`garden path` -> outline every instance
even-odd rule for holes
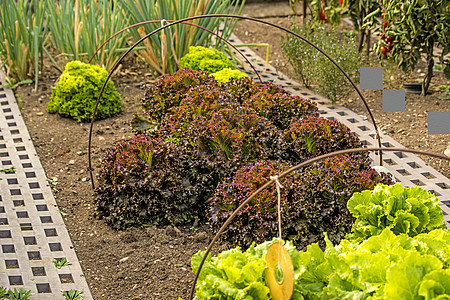
[[[61,214],[57,206],[44,170],[37,155],[31,139],[22,117],[16,100],[12,90],[5,87],[0,89],[0,230],[0,286],[12,289],[22,287],[30,290],[34,295],[30,299],[65,299],[61,292],[73,289],[83,291],[83,299],[92,299],[89,289]],[[58,269],[52,261],[64,258],[71,264]],[[0,86],[5,83],[4,74],[0,71]]]

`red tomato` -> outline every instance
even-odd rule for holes
[[[385,46],[381,46],[381,48],[380,49],[383,55],[384,56],[388,51],[388,50]]]
[[[393,45],[391,43],[388,47],[388,52],[389,52],[393,49]]]
[[[383,59],[387,59],[387,56],[384,52],[383,55]]]
[[[386,12],[383,12],[381,15],[382,18],[384,19]]]
[[[344,2],[344,0],[339,0],[339,4],[342,5]]]
[[[320,19],[322,21],[327,21],[325,12],[323,11],[325,10],[320,10],[319,20]]]
[[[386,28],[387,28],[389,23],[390,22],[386,21],[383,23],[383,27]]]
[[[390,44],[392,44],[393,40],[393,37],[392,36],[388,36],[387,38],[387,42]]]
[[[404,18],[405,16],[404,12],[402,11],[401,13],[401,17]]]

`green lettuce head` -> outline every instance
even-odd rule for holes
[[[225,83],[229,81],[231,79],[239,79],[244,77],[248,77],[248,75],[247,74],[236,69],[225,68],[217,72],[211,74],[216,80],[217,81],[221,83]]]
[[[57,84],[53,89],[50,99],[46,105],[48,113],[57,113],[64,117],[72,118],[80,122],[86,122],[91,120],[97,99],[101,89],[108,75],[107,71],[99,66],[86,64],[79,61],[73,61],[68,63]],[[113,81],[108,81],[99,103],[96,115],[96,120],[104,119],[116,115],[121,111],[122,105],[120,94],[116,91]]]
[[[233,63],[229,60],[225,54],[213,48],[207,48],[200,46],[190,46],[187,54],[180,59],[180,68],[189,68],[193,70],[197,70],[205,71],[211,74],[219,71],[226,68],[233,68]]]
[[[416,187],[406,188],[399,184],[390,186],[379,184],[371,191],[364,191],[360,193],[354,193],[347,203],[347,207],[352,214],[356,219],[353,225],[351,237],[359,240],[369,238],[370,236],[379,235],[385,228],[389,228],[394,234],[406,234],[413,237],[421,233],[425,233],[437,228],[445,228],[443,221],[443,213],[439,206],[439,199],[434,195],[420,187]]]

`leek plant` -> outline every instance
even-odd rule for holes
[[[49,2],[46,0],[0,0],[0,68],[6,67],[6,75],[16,82],[28,82],[28,79],[35,77],[35,83],[37,89],[39,70],[39,57],[42,57],[44,46],[44,41],[48,33],[45,25],[46,19],[45,12]]]
[[[65,0],[56,2],[48,7],[47,12],[49,16],[48,24],[53,42],[53,46],[69,61],[79,60],[85,62],[87,62],[97,49],[105,40],[116,32],[124,28],[128,22],[126,17],[121,9],[119,5],[107,0]],[[109,70],[119,58],[124,49],[127,44],[127,35],[121,35],[112,40],[104,46],[100,52],[93,58],[93,63],[100,65]]]
[[[120,0],[119,2],[126,14],[129,18],[130,24],[138,23],[149,20],[163,20],[159,23],[151,23],[130,31],[135,41],[163,25],[167,24],[165,20],[169,21],[182,19],[193,16],[209,14],[240,14],[245,1],[233,0],[168,0],[164,1],[130,0]],[[178,24],[163,30],[144,41],[145,49],[139,50],[138,53],[156,74],[173,74],[178,68],[180,58],[186,54],[190,46],[201,46],[208,47],[212,45],[212,38],[211,33],[196,27],[184,24]],[[234,19],[218,18],[206,18],[189,21],[221,35],[225,39],[229,38],[236,23]],[[218,42],[217,47],[226,47],[222,43]]]

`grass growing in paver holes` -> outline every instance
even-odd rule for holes
[[[68,291],[63,291],[62,294],[65,298],[67,300],[81,300],[84,298],[82,297],[83,291],[81,290],[76,290],[72,289]]]
[[[57,259],[53,259],[53,261],[52,261],[56,268],[61,269],[63,267],[71,265],[71,264],[67,259],[63,257],[64,258]]]
[[[32,296],[31,291],[23,288],[22,287],[17,290],[15,287],[14,290],[9,290],[3,287],[0,287],[0,300],[27,300]]]
[[[14,174],[15,172],[15,168],[13,165],[13,167],[6,169],[0,169],[0,172],[2,172],[6,174]]]

